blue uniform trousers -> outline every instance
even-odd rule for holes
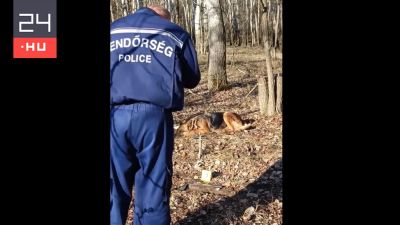
[[[128,105],[113,106],[111,110],[111,115],[110,138],[111,142],[110,151],[110,179],[111,225],[125,225],[129,207],[133,184],[135,189],[134,204],[134,225],[169,225],[171,220],[170,215],[169,201],[171,189],[172,177],[173,128],[173,120],[171,112],[155,105],[144,103],[136,103]]]

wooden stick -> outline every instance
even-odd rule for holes
[[[246,75],[247,73],[243,71],[238,68],[237,69],[238,71]]]
[[[200,95],[193,92],[189,89],[186,90],[191,94],[196,95]]]
[[[205,192],[217,194],[221,195],[225,195],[229,196],[233,194],[233,192],[231,191],[221,189],[224,187],[220,185],[212,185],[197,183],[192,183],[188,185],[188,190],[191,190]]]
[[[252,89],[245,97],[245,98],[249,96],[249,94],[253,92],[258,85],[257,83]]]
[[[202,153],[202,137],[200,134],[199,139],[199,146],[198,159],[201,159]]]

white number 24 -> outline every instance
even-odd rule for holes
[[[22,25],[27,24],[34,24],[34,22],[33,18],[35,14],[31,14],[23,13],[18,15],[21,17],[30,17],[30,20],[28,21],[20,21],[19,24],[19,32],[34,32],[34,30],[32,29],[22,29]],[[48,21],[39,21],[39,14],[36,14],[36,24],[47,24],[48,26],[48,32],[51,32],[51,15],[49,12],[48,17]]]

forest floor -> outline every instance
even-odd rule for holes
[[[202,156],[198,159],[200,141],[198,137],[176,137],[173,160],[173,184],[170,205],[173,225],[233,225],[244,224],[253,225],[257,224],[282,225],[282,119],[281,115],[270,117],[261,116],[259,112],[256,75],[265,74],[265,57],[262,47],[247,48],[227,46],[227,73],[229,85],[228,89],[210,95],[207,90],[207,59],[205,55],[199,57],[202,79],[199,85],[191,90],[185,90],[185,106],[182,111],[174,112],[174,123],[178,124],[198,113],[217,111],[218,112],[231,111],[240,115],[243,119],[253,121],[252,129],[233,134],[213,133],[201,136]],[[212,171],[212,178],[208,185],[220,186],[212,193],[191,189],[191,184],[199,184],[202,170]],[[281,72],[281,60],[273,61],[274,73]],[[128,222],[132,220],[132,211],[130,211]],[[184,184],[189,184],[188,189],[183,190]]]

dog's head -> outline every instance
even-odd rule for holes
[[[221,112],[211,112],[213,113],[209,113],[211,119],[210,120],[211,124],[214,129],[218,129],[221,125],[223,122],[223,113]]]

